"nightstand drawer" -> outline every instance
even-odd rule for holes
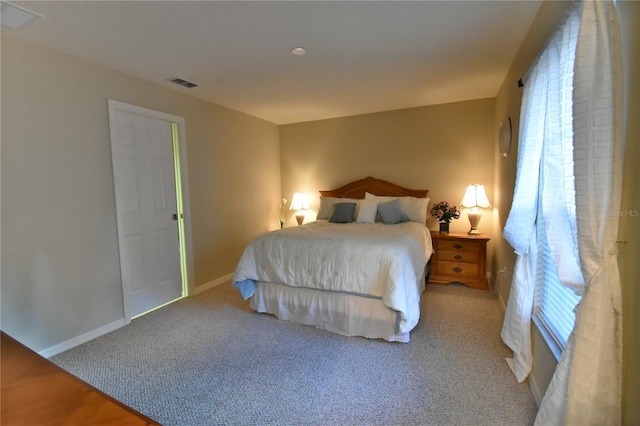
[[[455,252],[465,252],[469,253],[473,252],[478,253],[481,247],[478,243],[474,241],[470,242],[466,241],[444,240],[438,240],[436,246],[436,250],[442,251]]]
[[[457,251],[459,252],[451,251],[438,251],[438,260],[454,262],[458,262],[477,263],[480,258],[480,254],[478,250],[471,250],[467,251]]]
[[[478,276],[480,272],[480,265],[472,263],[451,262],[447,261],[442,261],[438,260],[437,264],[438,272],[442,274],[447,275],[453,278],[458,277],[464,278],[465,277],[471,277],[473,278]]]

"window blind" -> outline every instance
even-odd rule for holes
[[[553,339],[555,344],[562,350],[566,347],[567,342],[575,323],[575,315],[574,310],[580,299],[571,289],[565,286],[559,281],[556,268],[552,259],[544,228],[543,219],[539,215],[537,224],[538,254],[536,273],[536,284],[534,304],[534,314],[539,322]]]
[[[539,214],[536,224],[537,232],[538,257],[536,271],[536,280],[534,304],[534,316],[538,319],[537,323],[543,326],[554,341],[549,343],[554,343],[561,352],[566,346],[576,321],[575,308],[581,298],[569,288],[563,285],[558,278],[558,272],[551,256],[544,224],[544,217]]]

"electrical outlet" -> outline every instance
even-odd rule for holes
[[[498,277],[496,285],[497,285],[497,288],[501,288],[501,285],[502,287],[504,281],[506,280],[507,268],[508,267],[504,266],[498,271]]]

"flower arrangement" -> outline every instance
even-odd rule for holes
[[[454,206],[449,205],[448,201],[445,200],[438,203],[433,206],[430,212],[432,216],[437,218],[440,223],[450,223],[454,219],[458,219],[460,216],[460,211],[458,206],[452,205]]]
[[[288,201],[286,198],[282,198],[279,209],[280,209],[280,227],[281,229],[284,227],[285,219],[285,207]]]

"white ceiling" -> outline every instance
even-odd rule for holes
[[[492,97],[497,94],[512,61],[540,6],[540,1],[227,1],[110,1],[44,2],[18,1],[12,2],[45,16],[17,32],[3,28],[2,32],[255,116],[277,124],[283,124],[412,107]],[[199,86],[190,90],[165,81],[176,76],[196,82]],[[305,47],[307,56],[293,56],[289,51],[296,46]]]

